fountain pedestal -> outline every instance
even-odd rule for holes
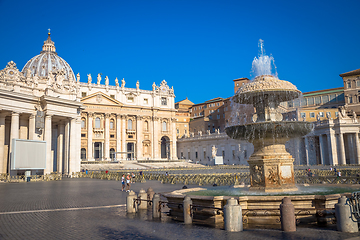
[[[273,145],[269,145],[255,148],[255,153],[250,157],[248,161],[250,168],[250,184],[251,182],[250,190],[260,191],[265,192],[275,192],[296,191],[297,187],[295,186],[293,164],[294,159],[286,150],[284,144],[277,144]]]

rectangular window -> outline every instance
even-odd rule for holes
[[[310,118],[315,118],[315,113],[314,112],[310,112]]]
[[[359,87],[360,87],[360,80],[357,80],[356,82],[356,86]]]
[[[293,107],[293,101],[288,101],[288,106],[289,108]]]
[[[350,80],[347,84],[347,88],[351,88],[351,82]]]
[[[195,112],[197,109],[197,107],[194,107]]]
[[[232,154],[234,160],[235,157],[235,150],[232,150]]]
[[[198,159],[198,152],[195,152],[195,158]]]
[[[111,133],[110,138],[115,138],[115,136],[116,135],[112,134]]]
[[[322,101],[324,104],[328,102],[329,100],[329,96],[328,95],[324,95],[323,97],[322,95]]]
[[[206,160],[206,150],[205,152],[204,150],[203,155],[204,160]]]
[[[312,97],[308,98],[307,99],[308,105],[314,105],[314,98]]]
[[[86,134],[81,134],[81,137],[86,137]]]
[[[321,100],[320,96],[316,96],[318,97],[315,97],[315,103],[316,105],[321,104]]]
[[[110,95],[111,98],[115,99],[115,95]]]
[[[217,107],[218,106],[221,104],[217,103]]]
[[[146,104],[148,104],[148,99],[146,97],[144,100],[144,104],[148,105]]]
[[[247,159],[247,150],[244,150],[244,159]]]
[[[336,95],[335,94],[331,94],[330,97],[330,101],[335,101]]]
[[[319,112],[319,116],[322,117],[324,117],[324,112]]]
[[[128,135],[128,138],[133,138],[133,135]]]
[[[306,118],[306,113],[302,112],[301,111],[300,116],[302,119],[305,118]]]
[[[331,118],[331,112],[326,112],[326,114],[327,118]]]
[[[133,101],[134,103],[134,97],[129,97],[128,96],[127,101],[132,103]]]
[[[86,97],[87,95],[87,93],[86,92],[82,92],[82,97]]]
[[[301,106],[307,106],[307,99],[305,98],[304,97],[301,101]]]
[[[181,159],[183,159],[183,152],[181,152]]]
[[[223,158],[225,158],[225,151],[223,149],[222,154]]]
[[[353,103],[353,99],[352,96],[349,96],[348,99],[348,103],[351,103],[349,104]]]
[[[217,114],[217,119],[220,119],[220,114]]]
[[[166,104],[167,106],[167,98],[166,97],[162,97],[161,100],[161,105],[165,106]]]

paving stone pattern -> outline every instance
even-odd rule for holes
[[[221,229],[195,225],[187,226],[181,223],[171,221],[167,216],[158,221],[151,220],[151,212],[144,211],[135,215],[127,216],[124,206],[90,209],[83,209],[87,207],[93,207],[117,205],[124,205],[126,201],[126,193],[120,191],[121,183],[117,181],[97,180],[98,179],[65,179],[61,181],[20,183],[0,183],[0,239],[165,239],[249,239],[353,239],[360,239],[360,234],[348,234],[338,232],[332,228],[299,228],[293,233],[285,233],[277,229],[247,229],[239,233],[229,233]],[[137,193],[141,188],[146,189],[151,186],[155,192],[165,192],[180,189],[183,185],[162,184],[156,181],[149,181],[145,183],[136,183],[131,186]],[[55,209],[69,209],[63,212]]]

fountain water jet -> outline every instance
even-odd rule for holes
[[[250,190],[255,190],[267,192],[278,192],[293,191],[297,189],[295,185],[294,178],[293,157],[285,150],[285,143],[292,138],[303,136],[309,133],[313,128],[312,123],[299,121],[283,121],[283,116],[279,109],[280,103],[298,98],[302,94],[292,83],[279,79],[271,73],[273,58],[264,54],[263,41],[260,39],[259,43],[260,51],[259,57],[254,59],[252,66],[253,71],[256,75],[254,80],[242,86],[234,96],[232,100],[240,104],[251,104],[255,108],[255,112],[252,117],[253,123],[227,127],[225,130],[230,138],[246,140],[254,144],[254,152],[251,156],[248,161],[250,167],[251,185]]]

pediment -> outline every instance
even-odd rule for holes
[[[101,92],[98,92],[82,98],[81,101],[82,103],[87,104],[108,105],[112,105],[117,106],[122,105],[120,102],[105,94]]]

